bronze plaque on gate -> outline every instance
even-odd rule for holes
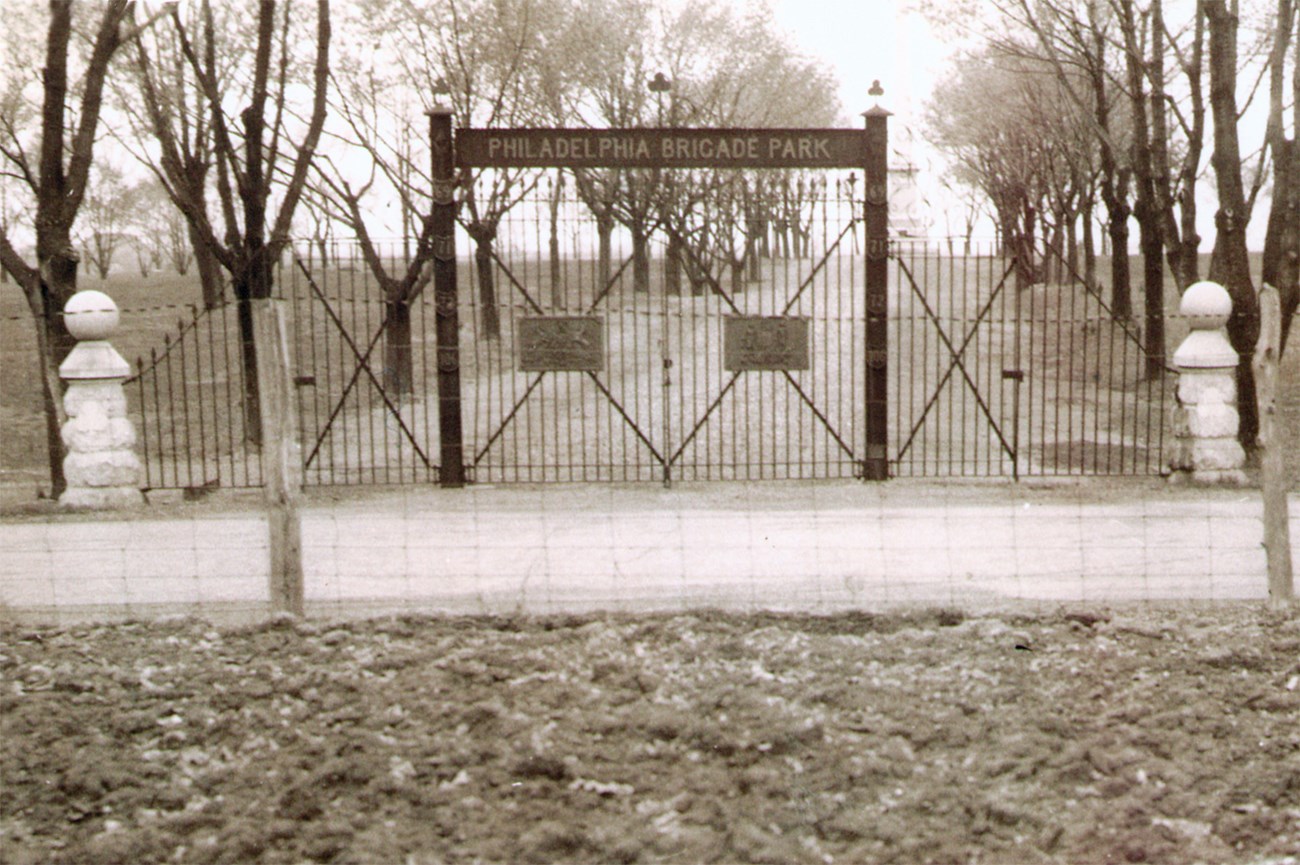
[[[599,316],[530,316],[518,320],[517,347],[520,371],[601,371],[605,368],[604,353],[603,321]]]
[[[801,317],[779,316],[727,316],[724,320],[724,368],[729,371],[805,370],[809,368],[809,319]]]

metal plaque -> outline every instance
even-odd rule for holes
[[[597,316],[533,316],[519,319],[517,329],[517,350],[520,371],[602,371],[605,366],[604,353],[603,320]]]
[[[443,261],[449,261],[455,259],[454,235],[434,235],[432,240],[433,242],[433,254],[436,259]]]
[[[801,317],[775,316],[770,317],[748,316],[727,316],[724,320],[724,368],[729,371],[802,370],[809,369],[809,319]]]
[[[456,133],[456,160],[463,167],[641,167],[686,168],[708,167],[747,168],[863,168],[866,158],[866,138],[862,130],[830,128],[818,129],[709,129],[671,128],[621,129],[491,129],[459,128]]]

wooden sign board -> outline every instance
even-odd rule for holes
[[[601,371],[605,368],[603,322],[599,316],[530,316],[518,319],[516,343],[520,370],[527,372],[562,371]]]
[[[455,135],[456,162],[463,167],[558,167],[581,168],[622,167],[675,168],[862,168],[865,162],[866,138],[863,131],[848,129],[692,129],[670,128],[617,129],[461,129]]]
[[[726,316],[724,320],[724,369],[731,371],[807,370],[809,366],[809,319],[801,317],[777,316],[766,317],[754,316]]]

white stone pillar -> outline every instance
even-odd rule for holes
[[[64,307],[65,327],[78,342],[58,370],[68,387],[63,400],[68,419],[60,432],[67,451],[63,465],[67,487],[58,500],[62,507],[85,509],[105,509],[141,505],[141,465],[133,449],[137,439],[129,417],[122,382],[130,375],[130,366],[108,341],[121,319],[114,301],[103,292],[88,290],[75,293]]]
[[[1232,310],[1232,300],[1225,288],[1213,282],[1201,281],[1188,287],[1180,300],[1180,314],[1188,319],[1191,331],[1173,355],[1173,362],[1179,373],[1174,423],[1175,449],[1170,465],[1174,482],[1242,484],[1246,481],[1243,470],[1245,454],[1237,439],[1239,424],[1235,375],[1239,357],[1229,341],[1225,327]]]

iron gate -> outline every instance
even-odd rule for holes
[[[1004,255],[994,244],[977,245],[956,255],[930,244],[895,241],[891,254],[890,336],[891,364],[891,472],[897,476],[985,476],[1152,475],[1166,472],[1165,437],[1173,401],[1172,371],[1150,363],[1136,322],[1115,316],[1096,285],[1050,254],[1037,269],[1056,271],[1052,280],[1020,284],[1016,259]],[[1175,318],[1170,323],[1170,342],[1176,344],[1187,325]]]
[[[308,484],[726,480],[737,479],[1160,473],[1170,391],[1163,376],[1150,376],[1136,325],[1113,317],[1094,285],[1067,269],[1052,283],[1015,285],[1013,263],[994,248],[947,251],[930,242],[887,241],[883,113],[868,118],[867,130],[459,131],[454,148],[449,115],[433,117],[435,230],[431,286],[399,304],[387,300],[355,248],[299,246],[278,270],[277,287],[289,302],[304,468]],[[243,417],[231,306],[197,314],[134,376],[145,462],[154,488],[260,484],[260,456]],[[466,196],[488,205],[488,191],[458,183],[458,171],[478,163],[478,184],[505,184],[509,204],[477,222]],[[412,258],[409,244],[391,244],[378,254],[398,269]],[[396,355],[409,367],[395,387],[390,366]],[[716,165],[720,141],[739,158]],[[602,142],[627,165],[602,162]],[[814,169],[795,167],[819,154],[831,157]],[[753,152],[789,156],[749,165]],[[670,159],[638,157],[639,142]]]
[[[810,227],[797,253],[758,249],[738,267],[703,260],[699,223],[649,235],[641,277],[628,232],[614,232],[607,261],[569,249],[552,262],[544,246],[512,242],[522,233],[534,236],[546,220],[518,205],[504,223],[487,264],[472,263],[459,292],[464,319],[461,366],[468,479],[476,482],[686,480],[852,477],[863,475],[864,323],[860,258],[839,254],[842,246],[860,245],[860,221],[851,217],[851,184],[844,180],[804,184],[803,195],[816,198],[821,224]],[[586,225],[581,201],[565,196],[559,230],[569,245],[582,242]],[[490,279],[495,296],[495,322],[486,313],[480,285]],[[544,199],[558,181],[547,177],[538,186]],[[682,250],[675,263],[670,248]]]
[[[443,483],[574,480],[700,480],[887,476],[886,425],[884,112],[875,112],[865,130],[459,130],[451,147],[450,117],[434,115],[433,136],[441,216],[434,301],[440,321],[439,365],[440,409]],[[461,196],[480,196],[473,209],[451,199],[452,166],[475,170],[488,192],[464,189]],[[452,218],[456,211],[472,255],[467,281],[458,279]],[[492,194],[516,196],[489,228],[469,223]],[[591,243],[592,218],[604,205],[618,217]],[[465,477],[445,469],[460,461]],[[599,198],[612,185],[620,197]]]

